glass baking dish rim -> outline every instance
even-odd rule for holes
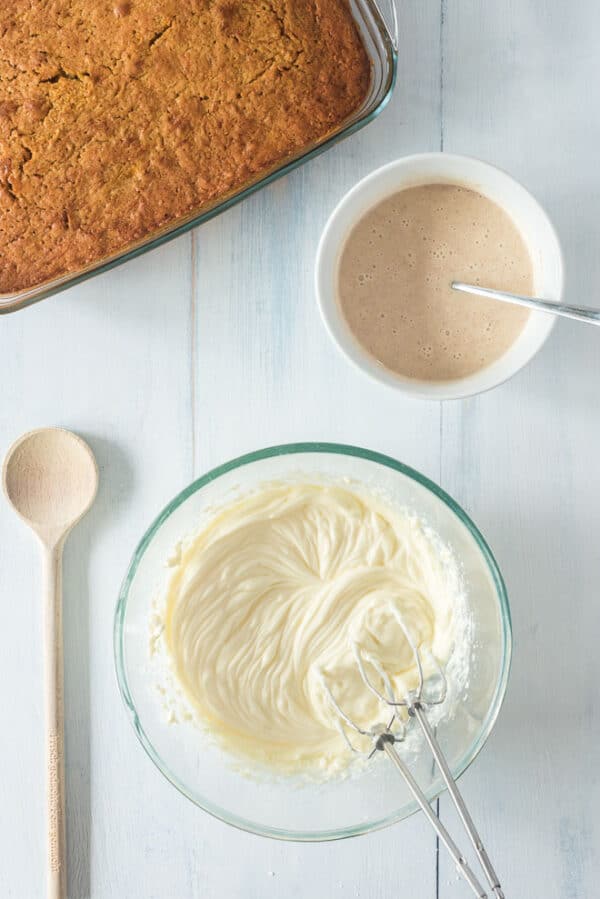
[[[116,253],[75,271],[27,289],[10,294],[0,294],[0,315],[18,311],[119,266],[188,232],[213,218],[311,160],[369,124],[384,110],[391,98],[396,83],[398,62],[398,25],[394,0],[388,1],[391,17],[391,30],[377,0],[363,0],[370,12],[378,21],[388,63],[387,77],[383,86],[379,91],[381,95],[374,106],[352,118],[318,143],[308,147],[269,171],[262,177],[228,196],[213,206],[174,224],[168,224],[146,237]]]

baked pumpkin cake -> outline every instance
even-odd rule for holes
[[[0,5],[0,293],[16,292],[78,269],[121,250],[174,221],[198,211],[249,182],[304,147],[325,137],[362,104],[370,81],[370,63],[346,0],[33,0],[11,0]]]

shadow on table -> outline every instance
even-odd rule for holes
[[[90,595],[88,574],[92,547],[109,518],[114,518],[115,512],[130,492],[133,478],[131,466],[122,449],[108,441],[80,432],[95,454],[100,471],[98,496],[90,511],[71,534],[65,548],[63,585],[64,593],[65,734],[68,892],[70,899],[87,899],[90,895],[91,822],[91,730],[90,649],[93,636],[90,632]]]

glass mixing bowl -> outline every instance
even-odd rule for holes
[[[121,693],[142,746],[167,779],[196,805],[222,820],[247,831],[276,838],[315,841],[349,837],[385,827],[412,814],[417,808],[398,772],[382,757],[361,773],[341,780],[299,786],[293,778],[252,778],[240,772],[229,757],[192,722],[169,724],[156,687],[157,676],[149,649],[152,603],[168,578],[166,562],[179,540],[201,528],[214,509],[266,482],[304,480],[327,483],[349,480],[412,512],[435,531],[454,554],[460,565],[472,615],[473,633],[469,677],[454,716],[438,724],[438,737],[455,777],[464,772],[485,743],[498,714],[505,693],[511,657],[511,626],[507,595],[500,571],[486,542],[464,511],[439,487],[414,470],[384,455],[349,446],[308,443],[268,448],[231,461],[201,477],[175,497],[146,532],[136,550],[123,583],[116,609],[114,639],[117,674]],[[433,771],[429,752],[422,752],[411,766],[428,797],[433,798],[442,790],[441,780]]]

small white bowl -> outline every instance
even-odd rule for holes
[[[546,340],[556,321],[551,314],[532,312],[521,334],[508,350],[495,362],[464,378],[440,381],[428,381],[400,376],[387,369],[365,350],[353,335],[342,314],[337,295],[337,272],[341,251],[352,228],[366,212],[385,198],[403,189],[428,183],[455,183],[475,190],[490,198],[508,213],[521,233],[528,247],[533,262],[535,295],[560,302],[563,289],[563,256],[556,233],[546,213],[528,191],[505,172],[474,158],[443,153],[429,153],[405,157],[379,168],[365,178],[346,194],[331,215],[320,240],[316,261],[316,292],[323,320],[336,345],[358,368],[378,381],[411,396],[433,400],[458,399],[491,389],[509,378],[530,361]]]

